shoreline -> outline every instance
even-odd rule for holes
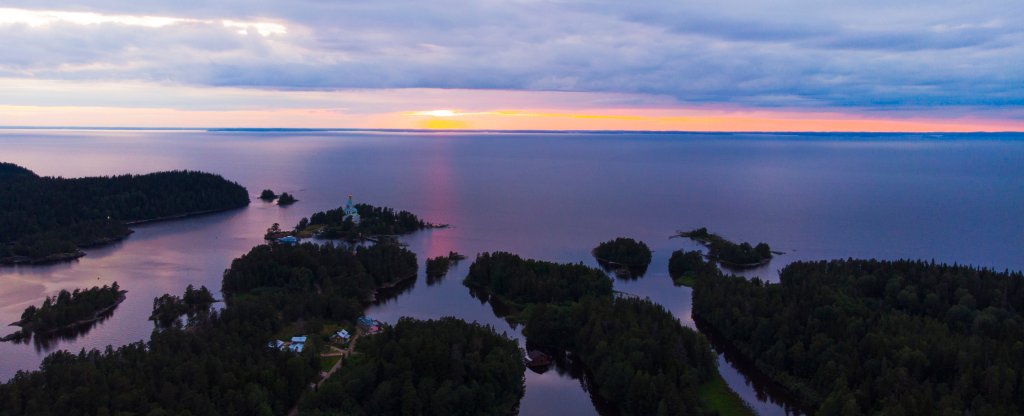
[[[126,298],[127,290],[121,290],[117,301],[111,305],[105,307],[94,312],[93,316],[89,318],[80,320],[64,325],[44,331],[36,331],[32,329],[31,323],[25,323],[22,319],[7,326],[16,326],[21,327],[21,329],[0,339],[0,343],[25,338],[31,335],[44,335],[72,328],[101,320],[104,314],[111,311],[121,304]]]
[[[40,258],[34,258],[27,256],[12,256],[0,258],[0,266],[28,265],[29,266],[53,264],[75,260],[88,255],[81,249],[88,248],[96,248],[120,242],[128,238],[136,230],[130,229],[122,235],[103,238],[83,244],[78,245],[75,252],[54,253]],[[126,226],[141,225],[200,216],[224,212],[245,207],[245,206],[190,212],[178,215],[122,222]]]

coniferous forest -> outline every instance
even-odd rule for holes
[[[792,263],[782,271],[778,285],[732,276],[697,280],[694,293],[694,318],[722,336],[761,371],[780,384],[814,414],[1001,415],[1024,413],[1024,315],[1024,275],[918,261],[849,260]]]
[[[131,231],[127,223],[242,207],[249,203],[249,196],[245,188],[218,175],[191,171],[175,171],[136,175],[79,178],[39,177],[28,169],[8,163],[0,163],[0,263],[33,263],[71,259],[81,256],[80,248],[112,242],[126,237]]]
[[[575,354],[589,371],[587,379],[591,393],[623,415],[668,415],[713,413],[698,395],[698,388],[717,375],[716,359],[706,338],[691,329],[682,327],[672,314],[649,300],[612,296],[611,282],[603,272],[583,265],[563,264],[523,259],[515,255],[499,252],[479,254],[463,284],[502,300],[522,306],[524,311],[516,318],[525,322],[524,333],[532,344]]]
[[[398,211],[388,207],[378,207],[362,203],[354,205],[360,216],[360,222],[356,224],[349,220],[345,220],[344,207],[315,213],[307,218],[303,218],[295,227],[296,231],[301,232],[305,230],[311,232],[315,230],[321,238],[353,238],[361,236],[386,235],[402,235],[429,228],[428,224],[414,214],[404,210]]]
[[[463,283],[469,287],[483,290],[507,302],[520,304],[541,303],[565,303],[578,301],[587,295],[600,296],[610,296],[612,292],[612,282],[602,271],[579,264],[561,264],[522,258],[514,254],[503,252],[479,254],[471,267]]]
[[[439,320],[418,320],[403,317],[392,327],[386,327],[383,333],[359,340],[356,354],[344,364],[339,373],[323,384],[315,393],[305,397],[301,405],[301,414],[316,415],[487,415],[514,415],[524,391],[524,365],[521,351],[515,341],[496,333],[491,327],[447,317]]]
[[[101,313],[114,307],[124,299],[124,292],[115,281],[112,285],[72,291],[62,290],[55,296],[47,297],[41,306],[31,305],[24,310],[19,321],[14,324],[24,328],[20,332],[26,335],[30,332],[44,333],[93,320]],[[23,335],[15,333],[15,338]]]
[[[222,311],[208,311],[210,296],[201,289],[188,291],[179,299],[197,319],[190,319],[187,327],[172,325],[155,330],[150,340],[104,351],[56,352],[46,358],[38,371],[21,372],[0,387],[0,414],[65,415],[132,414],[274,415],[287,413],[320,370],[319,350],[313,342],[300,355],[266,347],[268,342],[285,325],[299,319],[354,319],[362,314],[364,300],[372,296],[375,289],[396,279],[378,273],[416,272],[415,255],[401,247],[380,245],[352,250],[341,246],[305,244],[294,246],[276,244],[258,246],[234,261],[224,275],[223,290],[227,306]],[[164,303],[154,302],[155,310]]]

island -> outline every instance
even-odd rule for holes
[[[190,171],[175,171],[136,175],[76,178],[42,177],[25,168],[8,163],[0,163],[0,264],[36,264],[70,260],[83,256],[82,248],[117,242],[132,233],[130,225],[245,207],[249,202],[248,193],[244,187],[213,174]]]
[[[198,289],[189,284],[182,297],[166,294],[154,299],[153,306],[153,311],[149,319],[155,322],[156,326],[163,328],[173,326],[180,326],[180,317],[187,314],[191,319],[198,315],[208,312],[209,308],[216,300],[210,290],[203,286]]]
[[[429,224],[419,218],[413,213],[406,211],[399,211],[386,207],[376,207],[368,204],[354,203],[351,194],[345,206],[336,209],[314,213],[311,217],[301,219],[295,228],[294,235],[301,237],[309,237],[316,236],[321,238],[332,239],[363,240],[367,239],[374,240],[408,234],[424,229],[442,227],[438,225]]]
[[[463,283],[468,287],[482,291],[499,299],[503,304],[521,309],[531,304],[548,303],[565,305],[579,301],[585,296],[611,297],[612,293],[612,281],[603,271],[580,264],[563,264],[522,258],[515,254],[504,252],[480,253],[471,266],[468,274]]]
[[[270,189],[264,189],[261,193],[259,197],[261,200],[268,202],[272,201],[278,198],[278,196],[275,192]]]
[[[490,299],[510,306],[508,318],[525,324],[523,331],[528,344],[558,355],[571,354],[574,361],[586,367],[584,383],[595,399],[611,408],[615,414],[704,414],[718,411],[730,414],[752,414],[737,395],[726,387],[718,374],[716,356],[704,336],[680,324],[671,313],[651,301],[612,291],[611,281],[603,271],[578,264],[563,264],[525,259],[510,253],[480,253],[463,283],[472,289],[484,292]]]
[[[10,325],[19,326],[23,329],[0,340],[5,341],[15,340],[28,337],[32,334],[45,334],[90,323],[100,319],[106,313],[117,307],[125,298],[126,291],[120,289],[119,284],[115,282],[111,285],[98,286],[83,290],[77,289],[73,291],[62,290],[55,296],[47,297],[39,308],[32,304],[24,310],[20,320]]]
[[[676,250],[672,254],[669,260],[669,273],[675,285],[692,287],[698,278],[712,277],[719,276],[721,273],[714,262],[706,260],[700,251],[692,251]]]
[[[517,415],[520,400],[524,393],[524,365],[521,352],[516,341],[495,332],[493,328],[476,323],[468,323],[450,316],[436,320],[421,320],[402,318],[392,327],[387,325],[381,333],[360,340],[353,355],[342,366],[337,375],[327,380],[313,393],[305,396],[300,405],[300,414],[395,415]]]
[[[708,248],[708,256],[726,266],[738,269],[759,267],[768,264],[773,257],[773,253],[769,245],[763,242],[753,246],[746,242],[736,244],[716,234],[710,233],[704,227],[690,231],[678,232],[676,236],[690,239],[702,244]]]
[[[613,240],[602,242],[591,251],[603,269],[615,271],[617,276],[627,278],[635,278],[643,275],[651,261],[652,253],[648,246],[643,242],[628,238],[620,237]]]
[[[702,330],[717,334],[746,361],[783,388],[810,414],[1024,414],[1024,395],[1019,394],[1024,365],[1024,273],[1002,272],[965,266],[906,260],[891,261],[850,259],[791,263],[781,271],[779,284],[733,276],[697,280],[693,293],[693,317]]]
[[[429,258],[426,262],[426,268],[425,273],[428,279],[428,282],[436,282],[446,275],[450,267],[454,264],[466,258],[465,256],[451,250],[446,256],[438,256],[433,258]]]
[[[294,196],[284,191],[278,198],[277,204],[280,206],[287,206],[293,204],[298,201]]]

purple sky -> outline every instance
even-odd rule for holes
[[[582,106],[567,98],[545,106],[551,95],[538,95],[530,104],[514,108],[610,111],[626,109],[740,109],[745,111],[842,113],[867,118],[960,118],[996,120],[1019,125],[1024,119],[1024,2],[1013,0],[950,1],[941,0],[876,1],[789,0],[779,1],[363,1],[195,1],[111,1],[7,0],[0,8],[0,38],[5,39],[0,61],[0,85],[18,86],[19,93],[0,93],[0,107],[112,107],[190,110],[249,110],[326,109],[351,115],[434,109],[415,105],[417,91],[453,89],[462,97],[505,91],[594,94]],[[401,106],[392,102],[319,100],[322,93],[409,90]],[[479,96],[469,105],[457,100],[449,106],[466,111],[502,111],[501,102],[478,105]],[[264,97],[249,101],[239,89]],[[0,124],[18,124],[0,113]],[[268,93],[281,91],[277,105]],[[105,84],[108,94],[96,93]]]

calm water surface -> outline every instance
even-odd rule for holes
[[[77,262],[47,266],[0,268],[0,322],[15,322],[25,307],[61,290],[118,282],[129,294],[111,317],[87,331],[44,343],[0,344],[0,378],[7,379],[17,371],[35,369],[46,354],[56,349],[100,348],[148,339],[153,324],[147,321],[153,298],[165,293],[180,294],[189,283],[219,289],[222,272],[233,259],[261,242],[264,229],[276,222],[289,227],[311,212],[338,207],[349,193],[359,201],[409,210],[430,221],[453,224],[453,228],[422,232],[403,239],[421,260],[453,250],[472,256],[483,251],[505,250],[540,259],[596,265],[588,251],[598,243],[621,235],[642,239],[655,250],[652,264],[643,279],[615,282],[616,289],[650,298],[669,309],[684,325],[692,326],[690,289],[673,287],[666,269],[671,250],[696,247],[688,241],[667,238],[676,230],[703,226],[735,240],[764,241],[785,253],[767,266],[743,274],[776,281],[778,269],[795,260],[855,257],[916,258],[1024,270],[1024,140],[1023,136],[593,134],[427,134],[334,132],[0,131],[0,160],[17,163],[44,175],[68,177],[190,169],[214,172],[243,184],[255,195],[264,187],[295,194],[300,202],[284,209],[255,199],[248,208],[215,215],[141,226],[125,242],[87,251],[88,255]],[[461,285],[471,260],[454,267],[445,280],[430,286],[421,275],[409,290],[369,309],[369,315],[391,322],[404,315],[429,319],[449,315],[490,324],[522,341],[519,329],[511,327]],[[527,372],[527,390],[521,406],[522,414],[593,415],[597,411],[578,380],[553,369],[543,374]],[[785,408],[722,355],[719,368],[731,387],[762,415],[785,414]]]

